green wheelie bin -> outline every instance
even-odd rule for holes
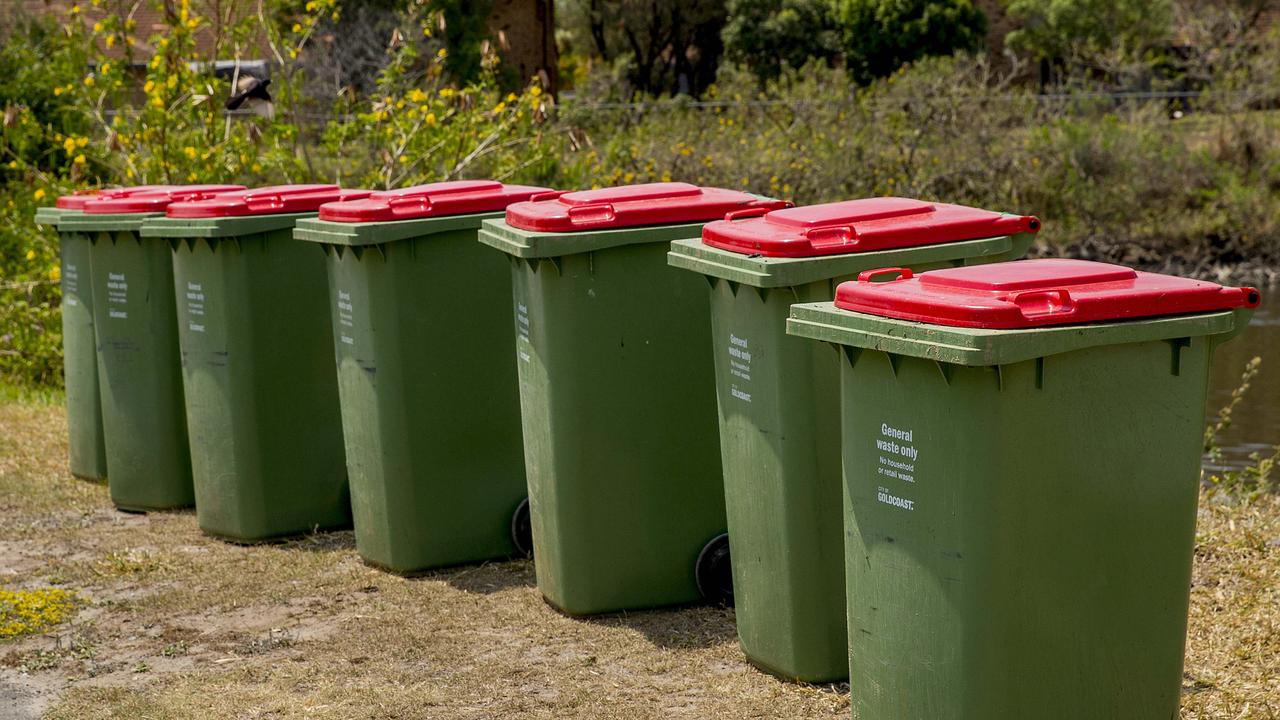
[[[167,244],[140,237],[139,230],[144,220],[162,215],[169,203],[244,188],[236,185],[197,185],[189,186],[153,186],[120,192],[105,192],[85,201],[82,213],[61,216],[58,231],[78,234],[88,239],[89,276],[109,492],[114,504],[122,510],[141,511],[188,507],[194,503],[181,382],[170,249]]]
[[[788,321],[788,333],[837,345],[842,350],[841,409],[852,715],[865,720],[966,720],[1115,718],[1161,720],[1177,717],[1188,610],[1208,372],[1214,348],[1242,330],[1259,299],[1259,292],[1079,260],[1041,259],[913,273],[904,269],[866,272],[838,287],[834,302],[796,304]]]
[[[330,325],[326,311],[327,289],[323,253],[291,238],[295,221],[314,216],[322,203],[368,195],[367,191],[344,191],[335,185],[287,185],[260,188],[168,205],[166,216],[149,219],[141,227],[142,238],[172,246],[178,340],[198,523],[205,533],[235,542],[251,543],[318,530],[349,527],[351,519]]]
[[[145,192],[157,186],[135,186],[135,187],[85,191],[59,197],[54,207],[38,208],[35,218],[36,224],[50,226],[59,232],[64,368],[64,384],[68,427],[69,469],[74,476],[88,480],[101,481],[107,478],[105,441],[103,433],[93,314],[89,239],[84,233],[60,230],[58,222],[63,218],[81,214],[87,201],[99,197],[118,197]]]
[[[552,605],[570,614],[590,614],[692,602],[707,597],[722,599],[731,594],[711,352],[704,341],[710,306],[702,279],[668,267],[665,258],[671,240],[698,237],[703,223],[740,209],[781,207],[785,204],[740,192],[680,183],[656,183],[541,196],[509,207],[504,220],[485,220],[479,240],[508,254],[513,278],[516,350],[538,588]]]
[[[479,180],[444,182],[374,193],[368,199],[323,205],[319,218],[299,221],[294,237],[320,244],[307,249],[328,260],[328,296],[337,373],[357,549],[366,562],[401,574],[519,554],[512,523],[527,494],[525,479],[513,337],[510,331],[510,273],[502,258],[475,241],[481,220],[499,216],[506,205],[545,190]]]
[[[830,682],[848,677],[848,654],[845,621],[843,518],[840,502],[839,367],[836,354],[821,345],[785,335],[785,324],[792,303],[832,300],[836,285],[868,269],[893,265],[923,270],[1015,259],[1023,255],[1040,225],[1037,219],[960,206],[890,196],[783,209],[743,211],[704,226],[701,239],[675,240],[668,257],[671,265],[702,273],[710,282],[711,323],[728,528],[731,545],[736,624],[742,649],[752,664],[780,677],[809,682]]]
[[[52,226],[59,234],[65,396],[67,416],[70,471],[74,476],[89,480],[104,480],[107,475],[105,447],[103,436],[93,321],[88,238],[83,233],[60,230],[59,219],[83,212],[84,203],[97,193],[76,194],[58,197],[54,207],[38,207],[35,218],[36,225]]]

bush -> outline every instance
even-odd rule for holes
[[[785,67],[800,68],[814,58],[829,63],[840,53],[840,38],[833,13],[831,0],[731,0],[727,5],[728,20],[722,32],[726,59],[749,69],[763,81],[776,79]]]
[[[847,65],[856,79],[863,82],[890,75],[904,65],[922,57],[943,56],[959,51],[977,49],[983,40],[986,30],[986,16],[969,0],[836,0],[836,16],[842,33]]]
[[[783,73],[759,91],[755,76],[743,71],[725,71],[709,95],[711,107],[681,103],[562,117],[578,149],[563,156],[563,184],[607,184],[672,179],[747,189],[808,203],[876,195],[907,195],[1042,216],[1044,252],[1065,252],[1185,272],[1212,273],[1217,266],[1246,262],[1261,269],[1280,261],[1280,145],[1280,114],[1222,108],[1174,122],[1162,103],[1120,102],[1086,93],[1050,100],[995,73],[983,58],[962,57],[925,59],[865,88],[853,88],[845,71],[817,65]]]
[[[61,382],[61,318],[56,235],[33,226],[34,209],[77,187],[119,184],[233,182],[249,185],[341,181],[360,186],[387,187],[460,177],[488,176],[513,180],[538,180],[551,171],[546,159],[554,143],[539,143],[550,101],[537,86],[516,94],[498,90],[498,68],[487,64],[475,81],[456,88],[443,76],[448,53],[429,37],[441,18],[438,11],[412,10],[393,36],[375,94],[362,98],[346,92],[338,99],[334,119],[326,123],[303,123],[320,98],[302,98],[303,61],[319,30],[341,19],[337,0],[273,0],[262,11],[269,22],[262,25],[256,4],[227,5],[219,0],[178,0],[166,16],[166,27],[149,40],[157,50],[140,75],[107,52],[130,44],[136,28],[125,10],[85,23],[76,4],[61,21],[20,21],[0,50],[0,106],[5,110],[0,145],[5,203],[0,209],[0,379],[22,385],[53,385]],[[198,52],[194,34],[219,27],[218,45],[239,58],[249,48],[265,48],[277,62],[270,87],[275,112],[229,116],[222,111],[230,86],[207,70],[213,59]]]
[[[620,107],[556,106],[537,85],[512,93],[500,89],[500,69],[488,55],[473,83],[449,80],[447,51],[431,33],[441,17],[425,3],[412,4],[375,67],[382,67],[368,95],[347,87],[337,98],[303,98],[305,60],[318,32],[338,22],[335,0],[272,0],[264,27],[254,14],[221,16],[227,47],[266,46],[278,62],[273,74],[274,115],[223,115],[227,84],[209,74],[191,38],[222,0],[176,0],[171,25],[152,40],[161,49],[139,78],[104,53],[134,32],[126,20],[26,24],[0,48],[0,165],[4,186],[0,218],[0,377],[26,385],[57,384],[61,375],[57,242],[53,234],[32,227],[33,210],[72,188],[113,183],[234,181],[249,184],[325,181],[380,188],[455,178],[488,177],[567,189],[673,179],[742,189],[810,203],[880,195],[913,196],[1042,216],[1041,249],[1208,275],[1238,264],[1263,269],[1280,264],[1280,115],[1280,34],[1234,41],[1210,53],[1215,24],[1205,26],[1206,61],[1192,68],[1205,94],[1178,107],[1191,114],[1175,121],[1163,103],[1112,99],[1084,76],[1053,98],[1013,81],[1022,68],[996,73],[985,59],[964,54],[923,58],[860,85],[854,71],[815,58],[803,67],[723,67],[701,103],[687,97]],[[803,0],[779,0],[765,9],[779,22]],[[306,117],[333,100],[333,117],[309,122]]]
[[[1010,48],[1032,57],[1050,59],[1115,50],[1132,53],[1141,51],[1163,43],[1172,30],[1173,6],[1172,0],[1009,0],[1006,11],[1020,25],[1005,38]]]

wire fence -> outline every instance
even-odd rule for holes
[[[1033,101],[1041,105],[1079,103],[1143,103],[1180,101],[1191,105],[1203,99],[1218,102],[1267,100],[1255,91],[1152,90],[1103,92],[1097,91],[1036,93],[997,93],[947,96],[948,101],[962,104],[1007,103]],[[687,109],[702,110],[730,110],[746,108],[789,108],[799,110],[815,107],[852,107],[860,101],[851,94],[840,99],[805,100],[783,99],[721,100],[697,100],[686,96],[664,99],[634,102],[621,102],[581,100],[571,95],[562,95],[550,109],[552,115],[623,112],[641,114]],[[332,122],[349,123],[357,121],[356,114],[299,109],[288,113],[289,118],[313,128]],[[936,99],[922,96],[897,97],[876,99],[877,104],[889,106],[905,102],[921,102]],[[250,110],[223,110],[222,116],[232,118],[257,118],[260,113]],[[131,116],[132,110],[105,110],[104,115],[109,118],[118,115]],[[1280,97],[1269,99],[1280,105]]]

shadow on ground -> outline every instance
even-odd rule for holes
[[[679,649],[707,648],[727,642],[736,642],[735,614],[732,608],[721,606],[682,606],[678,607],[628,612],[590,617],[573,617],[577,620],[601,626],[625,628],[638,632],[656,646],[664,648]]]
[[[354,534],[353,530],[337,530],[313,533],[303,536],[285,539],[277,542],[285,549],[315,552],[355,551],[356,547]]]
[[[492,562],[433,571],[417,576],[413,579],[442,581],[459,590],[486,595],[517,588],[531,588],[537,585],[533,562],[527,558],[507,561]]]

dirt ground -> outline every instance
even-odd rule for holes
[[[709,607],[646,612],[588,620],[566,618],[548,608],[536,590],[531,562],[519,561],[457,569],[408,580],[368,568],[357,559],[351,533],[322,534],[279,545],[240,547],[203,537],[191,513],[125,514],[112,510],[104,487],[73,479],[64,470],[64,421],[57,403],[0,401],[0,588],[57,586],[77,592],[83,602],[74,619],[44,634],[0,642],[0,720],[132,718],[846,718],[849,714],[847,685],[809,686],[784,683],[750,668],[736,645],[733,611]],[[1280,718],[1280,498],[1268,497],[1247,503],[1205,503],[1201,513],[1181,718]]]

